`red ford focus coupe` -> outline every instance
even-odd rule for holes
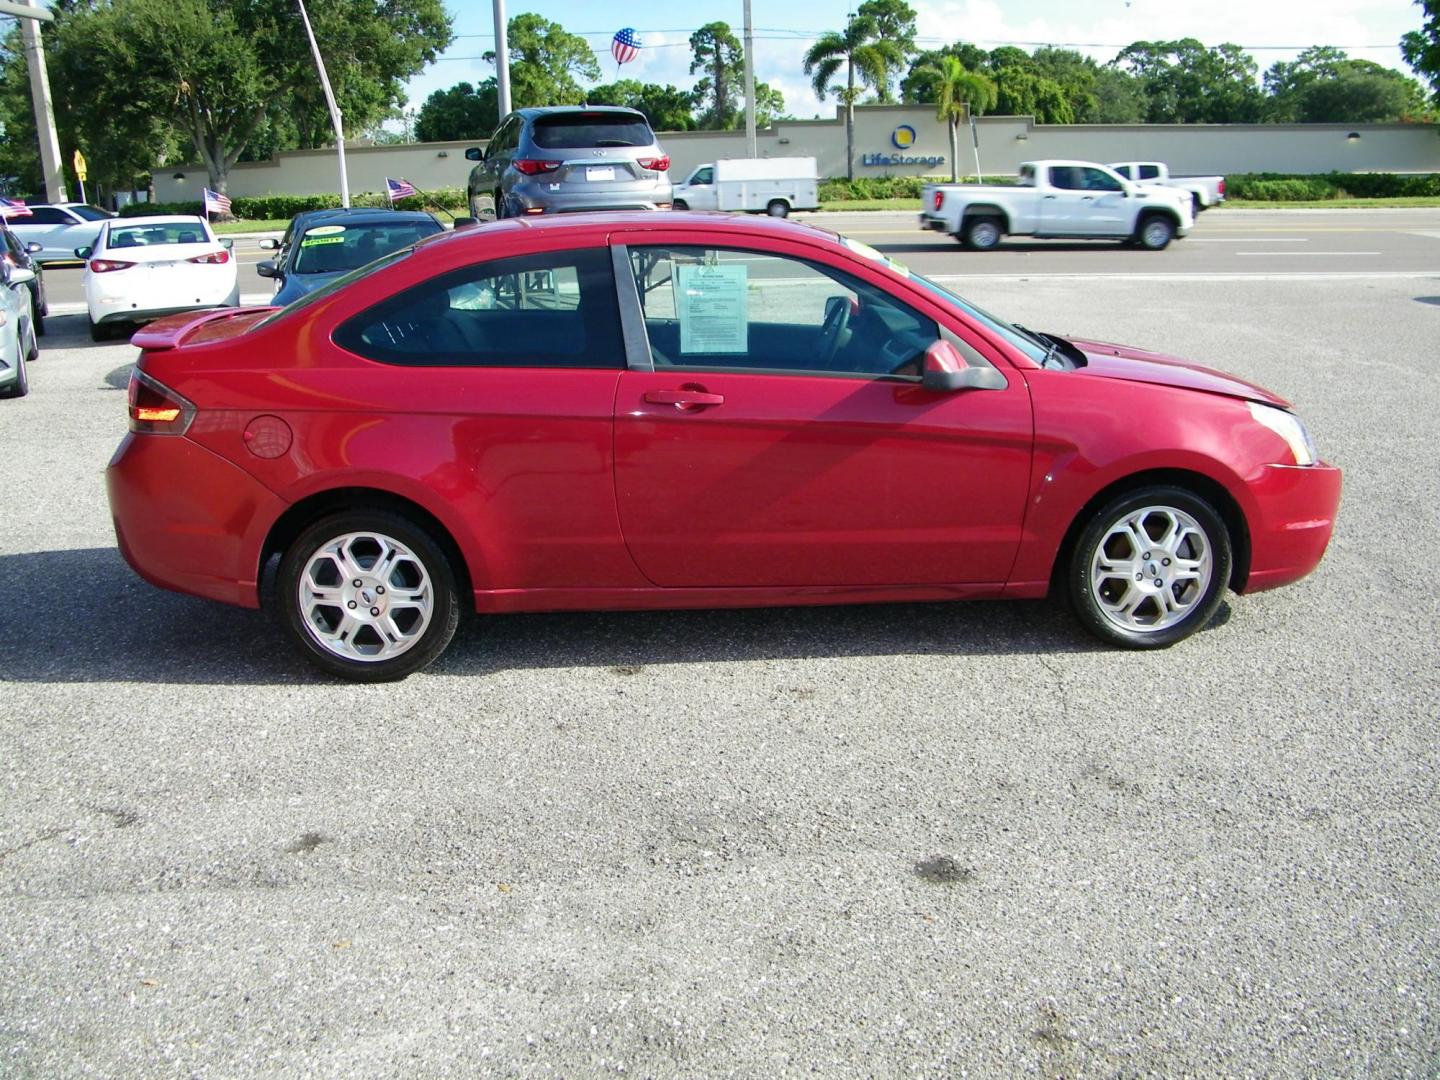
[[[1242,380],[1151,353],[1030,331],[1004,322],[870,249],[822,230],[789,222],[675,213],[519,219],[431,239],[386,257],[283,309],[223,310],[162,320],[134,336],[141,353],[129,387],[129,430],[107,472],[120,550],[141,576],[160,586],[251,608],[273,601],[298,648],[328,672],[361,681],[403,678],[446,649],[464,607],[483,612],[775,605],[1065,596],[1088,631],[1117,646],[1167,647],[1206,625],[1229,588],[1246,593],[1294,582],[1318,565],[1330,537],[1342,485],[1284,399]]]

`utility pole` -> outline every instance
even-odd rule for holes
[[[496,48],[497,90],[498,118],[503,119],[511,110],[511,103],[507,24],[504,0],[493,0]]]
[[[0,13],[16,17],[21,22],[23,43],[26,55],[47,200],[52,203],[68,202],[49,88],[48,77],[39,22],[53,22],[53,14],[35,5],[35,0],[17,2],[0,2]]]
[[[342,115],[334,96],[325,65],[316,40],[303,0],[297,0],[307,34],[317,66],[323,90],[331,117],[337,145],[339,170],[340,194],[343,208],[350,208],[350,201],[342,120]]]
[[[751,158],[758,158],[757,137],[756,100],[753,55],[754,45],[751,0],[743,0],[743,37],[744,59],[745,101],[745,121],[747,156]]]

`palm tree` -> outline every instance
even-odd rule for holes
[[[812,76],[812,85],[818,98],[823,100],[832,90],[846,107],[847,178],[854,180],[854,106],[863,90],[857,85],[857,74],[861,83],[877,91],[888,86],[890,70],[901,66],[904,61],[903,49],[894,41],[883,38],[875,20],[867,15],[851,16],[844,33],[828,32],[815,42],[804,58],[803,71],[808,76]],[[846,86],[832,86],[832,81],[843,64],[846,68]]]
[[[937,80],[937,119],[948,122],[950,134],[952,182],[958,182],[959,125],[971,115],[983,115],[985,111],[994,107],[998,99],[998,90],[993,80],[983,74],[967,70],[959,59],[953,56],[940,57],[938,64],[920,67],[913,73],[934,76]],[[977,182],[980,177],[977,150]]]

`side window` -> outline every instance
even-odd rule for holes
[[[939,325],[880,288],[831,267],[798,259],[748,251],[702,247],[632,247],[630,253],[655,369],[701,369],[761,373],[846,375],[866,378],[919,375],[924,351],[940,337]]]
[[[48,207],[37,207],[32,209],[31,215],[27,218],[17,220],[17,224],[50,225],[68,225],[73,223],[73,219],[61,209]]]
[[[1139,180],[1148,180],[1157,179],[1159,175],[1159,168],[1155,165],[1143,165],[1138,168]]]
[[[1123,190],[1118,180],[1103,170],[1094,168],[1083,168],[1072,170],[1081,174],[1081,185],[1085,190],[1098,191],[1113,191],[1117,192]]]
[[[1079,174],[1080,170],[1070,166],[1052,166],[1050,170],[1050,182],[1053,187],[1064,190],[1080,190],[1083,186],[1082,179]]]
[[[696,172],[692,181],[696,185],[713,185],[713,168],[705,167]]]
[[[519,144],[523,122],[520,117],[512,117],[507,125],[502,142],[502,149],[507,152],[515,150]]]
[[[624,368],[625,356],[608,248],[598,248],[495,260],[451,272],[411,288],[346,321],[334,334],[337,344],[361,356],[380,362],[413,365],[528,367]]]

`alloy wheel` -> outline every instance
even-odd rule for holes
[[[1153,504],[1126,513],[1111,524],[1091,556],[1088,585],[1102,615],[1114,625],[1128,632],[1151,633],[1166,630],[1186,619],[1206,597],[1215,567],[1211,539],[1196,518],[1178,508]]]
[[[410,650],[424,635],[434,613],[435,597],[430,575],[420,557],[398,539],[377,531],[344,533],[319,546],[307,560],[297,584],[297,603],[304,627],[313,641],[328,653],[345,660],[373,663],[390,660]]]

